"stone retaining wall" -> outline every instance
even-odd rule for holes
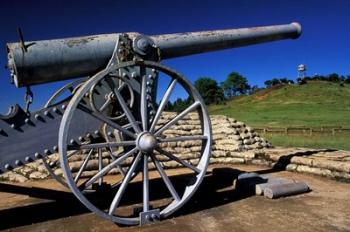
[[[341,180],[350,181],[350,152],[348,151],[325,149],[317,149],[295,148],[275,148],[266,150],[265,153],[260,156],[260,160],[263,160],[264,164],[274,167],[275,169],[279,169],[297,172],[313,174],[331,178]]]
[[[248,164],[263,165],[268,167],[272,167],[277,170],[286,170],[319,175],[327,177],[350,181],[350,152],[342,151],[323,150],[296,148],[271,148],[271,144],[259,136],[254,130],[243,123],[224,116],[211,116],[213,137],[212,154],[210,161],[211,164]],[[0,176],[0,180],[16,181],[21,182],[31,179],[41,179],[50,177],[48,173],[41,161],[37,161],[26,165],[11,172],[6,173]],[[183,159],[192,164],[197,164],[198,162],[201,149],[201,141],[187,141],[183,142],[173,142],[162,145],[163,149]],[[190,114],[176,125],[170,128],[164,133],[166,137],[196,135],[201,134],[198,118],[195,114]],[[98,166],[97,156],[89,161],[83,176],[92,176],[97,172]],[[84,155],[77,155],[70,160],[72,172],[77,172],[83,160]],[[169,161],[163,156],[158,156],[165,168],[175,168],[181,165],[174,161]],[[169,113],[160,119],[160,127],[174,116]],[[111,161],[109,154],[106,151],[103,155],[103,165],[108,165]],[[59,155],[55,154],[50,157],[51,161],[57,160]],[[58,168],[54,173],[61,175],[62,171]],[[118,172],[115,168],[109,174],[114,174]],[[124,165],[128,165],[131,161],[131,158],[126,161]],[[150,169],[155,167],[150,162]]]

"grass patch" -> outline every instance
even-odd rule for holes
[[[305,135],[294,135],[272,134],[267,134],[262,136],[269,141],[275,146],[290,147],[297,147],[314,148],[327,149],[350,150],[350,144],[349,137],[345,135],[333,135],[335,136],[329,135],[319,134],[311,136]]]
[[[317,81],[311,81],[305,85],[288,85],[272,90],[263,90],[249,96],[243,96],[221,105],[212,105],[208,107],[211,114],[225,115],[244,122],[253,127],[260,127],[277,126],[281,127],[300,126],[312,127],[331,126],[337,126],[350,127],[350,84],[343,87],[336,83]]]

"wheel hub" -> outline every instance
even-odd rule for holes
[[[137,139],[137,146],[139,149],[140,150],[145,153],[149,153],[153,151],[157,145],[157,141],[155,136],[152,134],[148,132],[144,132],[140,134]]]

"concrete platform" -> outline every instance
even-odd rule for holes
[[[52,180],[32,181],[19,184],[0,182],[0,230],[9,231],[148,231],[156,232],[161,231],[216,231],[346,231],[350,231],[350,184],[339,182],[321,177],[284,171],[278,171],[260,166],[244,165],[212,165],[200,189],[191,200],[171,218],[155,224],[142,227],[119,227],[96,216],[84,208],[68,191]],[[293,179],[306,182],[311,187],[312,191],[308,193],[290,197],[273,200],[260,196],[255,196],[247,192],[238,191],[233,189],[232,182],[241,171],[257,172],[263,174],[269,174],[273,176]],[[184,173],[183,169],[177,169],[172,172],[179,178]]]

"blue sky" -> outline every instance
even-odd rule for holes
[[[60,38],[85,35],[120,32],[137,31],[148,35],[156,34],[247,27],[289,23],[294,21],[301,22],[303,29],[303,35],[298,40],[287,40],[271,43],[179,58],[165,61],[163,63],[181,72],[193,82],[200,76],[207,76],[215,79],[219,82],[223,81],[230,72],[234,70],[247,77],[250,84],[262,86],[264,81],[276,77],[285,77],[293,79],[297,76],[297,64],[304,63],[307,67],[309,76],[315,73],[324,74],[335,72],[345,75],[350,74],[349,62],[350,58],[350,46],[349,42],[350,32],[350,1],[344,0],[302,0],[279,1],[275,0],[203,1],[180,0],[174,1],[122,1],[118,0],[74,1],[18,1],[0,1],[0,59],[0,112],[5,113],[10,105],[20,103],[23,107],[23,99],[24,89],[18,89],[9,83],[9,72],[3,68],[7,61],[5,46],[6,42],[18,41],[16,27],[20,26],[24,34],[25,40],[34,40]],[[34,108],[40,108],[49,97],[62,83],[40,85],[33,88],[35,96]]]

